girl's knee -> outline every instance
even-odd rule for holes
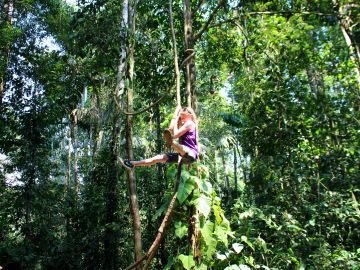
[[[155,155],[154,160],[155,160],[159,162],[166,162],[168,160],[168,156],[165,154],[160,154],[156,156]]]

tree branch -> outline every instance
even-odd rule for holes
[[[191,58],[195,56],[196,53],[193,49],[192,53],[185,58],[180,65],[180,67],[184,66]],[[188,51],[190,51],[189,49]]]
[[[203,4],[204,4],[205,0],[199,0],[199,1],[196,6],[192,12],[191,16],[193,17],[191,18],[194,18],[196,14]]]
[[[135,112],[128,112],[123,110],[120,105],[117,99],[116,93],[114,91],[114,100],[120,112],[125,115],[137,115],[149,110],[150,109],[160,102],[166,97],[170,94],[168,93],[167,93],[160,97],[159,99],[152,103],[147,107],[139,111]],[[171,88],[170,89],[170,93],[171,91],[173,87]]]
[[[156,237],[151,246],[145,255],[139,260],[133,264],[126,268],[126,270],[129,270],[134,268],[139,265],[142,261],[146,260],[145,266],[143,268],[144,270],[148,269],[153,258],[154,257],[157,250],[164,235],[165,230],[168,225],[171,221],[173,216],[175,203],[177,198],[179,184],[180,180],[182,165],[182,161],[178,164],[178,166],[175,185],[174,189],[174,193],[170,201],[168,209],[160,226],[157,233]]]
[[[210,16],[208,20],[198,34],[195,35],[194,39],[194,43],[201,37],[204,32],[208,30],[210,23],[212,22],[216,15],[218,11],[221,7],[222,5],[222,1],[220,1],[220,2],[213,11]]]
[[[315,12],[297,11],[266,11],[262,12],[252,12],[244,13],[236,17],[229,19],[223,21],[216,24],[214,24],[208,27],[209,28],[213,28],[221,25],[226,23],[230,23],[247,16],[266,15],[275,15],[279,14],[284,15],[296,14],[305,15],[309,15],[328,16],[334,16],[334,14],[328,13]]]

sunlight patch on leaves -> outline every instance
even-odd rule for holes
[[[182,254],[178,256],[179,260],[181,261],[183,266],[186,270],[190,270],[195,266],[195,262],[192,255],[187,255],[189,256]]]

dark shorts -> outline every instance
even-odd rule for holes
[[[188,164],[192,163],[196,161],[196,157],[192,150],[190,149],[188,149],[187,153],[185,153],[182,157],[182,163],[184,164]],[[177,163],[179,159],[180,155],[179,153],[166,153],[166,154],[168,157],[167,163]]]

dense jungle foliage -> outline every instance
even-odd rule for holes
[[[220,269],[233,270],[264,269],[352,269],[360,269],[360,98],[360,3],[354,0],[185,0],[181,1],[91,0],[0,0],[0,269],[60,270],[73,269],[89,270],[142,269]],[[199,122],[200,159],[190,166],[183,166],[177,187],[177,164],[159,164],[127,171],[118,162],[119,158],[141,159],[169,151],[164,145],[162,130],[168,126],[176,105],[174,48],[178,60],[180,75],[181,104],[196,109]],[[132,264],[142,258],[142,262],[132,268]]]

